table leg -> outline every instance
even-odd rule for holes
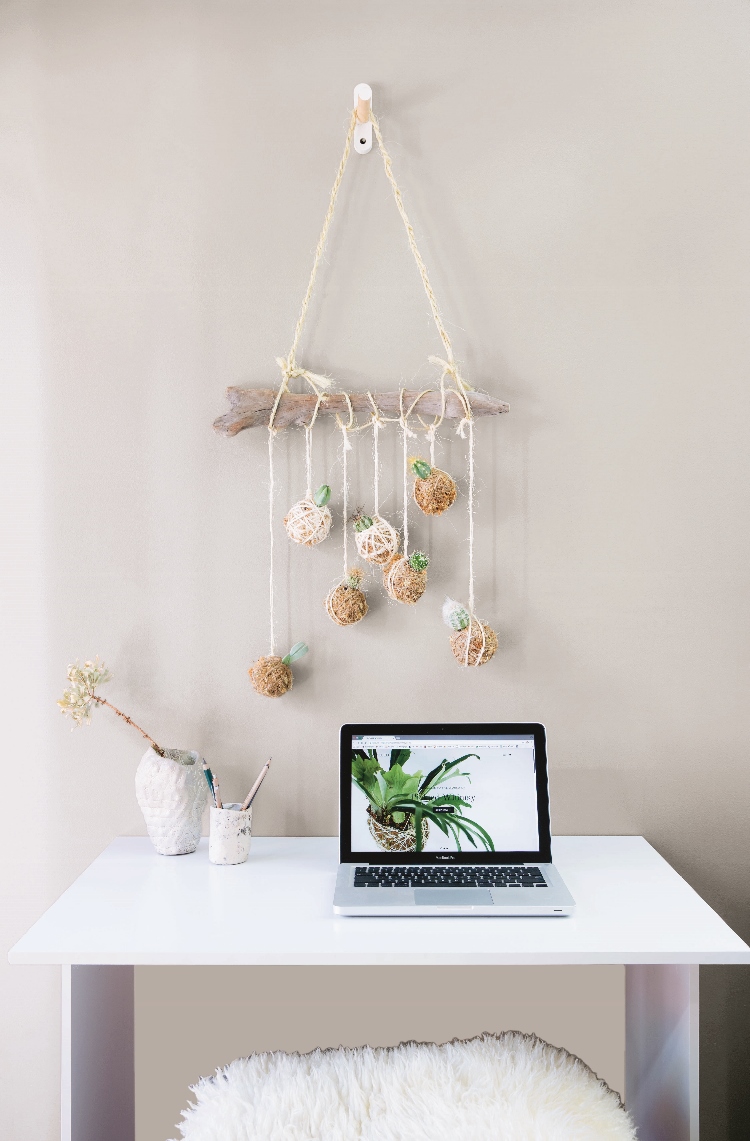
[[[62,1040],[61,1137],[63,1141],[135,1141],[134,1034],[134,970],[132,966],[62,966]]]
[[[626,1105],[637,1126],[639,1141],[698,1141],[698,967],[690,965],[638,965],[626,965]]]

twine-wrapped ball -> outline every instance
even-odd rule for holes
[[[362,520],[358,520],[355,524],[355,539],[359,555],[366,561],[381,565],[386,564],[398,548],[398,534],[388,521],[376,514],[371,521],[371,525],[360,530],[356,528]]]
[[[460,630],[455,630],[450,636],[451,649],[457,661],[463,666],[478,666],[486,663],[492,658],[498,647],[498,637],[494,630],[486,624],[477,619],[472,619],[470,625]]]
[[[385,587],[390,597],[397,601],[408,604],[415,604],[422,596],[427,586],[427,558],[420,552],[416,552],[408,559],[402,555],[397,554],[393,556],[383,571]]]
[[[440,515],[454,503],[457,495],[456,483],[448,473],[433,467],[425,478],[417,478],[414,483],[413,494],[414,500],[423,512],[428,515]]]
[[[330,618],[337,624],[341,626],[351,625],[363,619],[368,612],[368,606],[365,594],[357,587],[352,587],[343,582],[331,590],[326,599],[326,610]]]
[[[278,656],[268,656],[259,658],[250,668],[248,672],[252,686],[261,695],[272,697],[282,696],[292,688],[293,680],[292,669]]]
[[[332,516],[330,510],[327,506],[318,506],[311,497],[306,496],[291,507],[284,520],[284,525],[290,539],[299,544],[312,547],[323,541],[329,534],[332,523]]]

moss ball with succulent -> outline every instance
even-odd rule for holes
[[[307,653],[310,648],[303,642],[297,642],[284,657],[273,655],[261,657],[253,663],[248,672],[251,683],[256,692],[264,696],[275,697],[282,696],[292,688],[293,683],[292,664]]]
[[[326,610],[330,618],[340,626],[346,626],[354,624],[366,616],[368,609],[366,597],[361,588],[364,575],[362,570],[358,568],[353,568],[348,570],[342,582],[330,591],[325,602]]]
[[[447,597],[442,609],[444,621],[452,631],[450,638],[451,649],[455,658],[461,666],[479,666],[488,662],[494,655],[498,647],[498,638],[496,632],[487,624],[476,618],[472,618],[466,608],[454,600]]]
[[[385,587],[390,597],[397,601],[408,604],[414,604],[420,599],[426,588],[427,582],[427,570],[430,559],[424,552],[417,550],[407,557],[396,553],[383,570]]]
[[[284,525],[289,537],[293,542],[310,547],[316,546],[328,536],[332,525],[332,514],[327,505],[331,497],[331,487],[323,483],[314,494],[309,494],[292,506],[284,519]]]
[[[410,470],[416,477],[413,490],[414,501],[426,515],[439,515],[446,511],[455,501],[457,494],[456,483],[449,474],[431,465],[419,457],[411,457],[408,462]]]
[[[378,514],[370,516],[360,510],[355,514],[354,521],[355,540],[360,557],[366,561],[380,565],[386,564],[397,551],[399,543],[398,533],[387,520]]]

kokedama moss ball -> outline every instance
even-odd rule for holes
[[[252,686],[259,694],[271,697],[277,697],[283,695],[292,688],[293,680],[292,669],[278,656],[268,656],[259,658],[250,668],[248,672]]]
[[[284,525],[290,539],[296,543],[310,547],[317,545],[327,537],[330,531],[332,523],[332,518],[330,510],[326,505],[320,506],[311,498],[306,497],[292,506],[284,519]]]
[[[355,539],[359,555],[366,561],[381,565],[385,564],[398,549],[398,535],[396,531],[385,519],[378,515],[372,517],[361,515],[354,521]]]
[[[498,647],[498,641],[497,634],[487,625],[474,618],[470,625],[462,629],[454,631],[450,636],[451,649],[457,661],[463,666],[476,666],[484,664],[492,658]]]
[[[326,609],[329,616],[334,622],[341,626],[347,626],[355,623],[364,618],[368,611],[368,605],[364,593],[357,588],[352,588],[342,583],[331,591],[326,599]]]
[[[457,495],[457,488],[455,482],[449,474],[428,464],[424,460],[416,459],[411,461],[411,469],[417,477],[414,484],[413,495],[416,503],[426,515],[440,515],[452,505]]]
[[[348,626],[361,620],[368,613],[368,606],[365,595],[360,588],[364,576],[362,571],[358,568],[348,570],[343,582],[330,591],[325,602],[327,612],[330,618],[340,626]]]
[[[397,601],[409,604],[414,604],[420,599],[426,588],[427,582],[427,576],[426,572],[429,560],[423,552],[416,551],[408,558],[398,554],[394,555],[384,569],[384,585],[390,597]]]

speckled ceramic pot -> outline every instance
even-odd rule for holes
[[[209,859],[212,863],[223,865],[240,864],[248,859],[251,841],[251,829],[252,807],[242,812],[240,804],[231,804],[219,809],[211,805],[210,812]]]
[[[202,760],[198,753],[179,750],[165,750],[165,756],[160,756],[150,747],[141,760],[136,772],[135,783],[137,800],[145,819],[148,834],[157,852],[164,855],[188,854],[196,850],[201,835],[201,819],[208,795],[208,786],[203,771]]]

